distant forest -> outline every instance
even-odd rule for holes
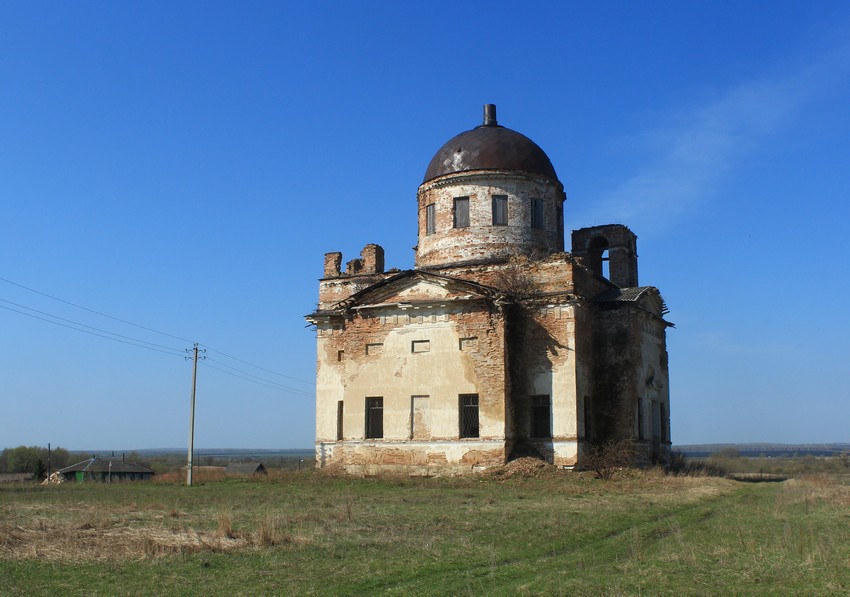
[[[30,473],[37,479],[45,477],[48,473],[81,461],[93,456],[124,458],[128,461],[149,466],[159,473],[178,469],[186,464],[187,456],[186,451],[178,448],[162,449],[145,449],[126,452],[107,450],[85,451],[72,451],[59,447],[51,449],[39,446],[20,446],[4,449],[0,454],[0,473]],[[794,444],[756,443],[738,444],[711,444],[675,445],[674,450],[689,458],[705,458],[714,455],[726,457],[744,457],[789,458],[806,456],[825,457],[850,454],[850,443],[814,444]],[[267,449],[204,449],[196,451],[193,460],[195,466],[226,466],[229,462],[261,461],[266,467],[291,470],[314,467],[315,463],[315,452],[310,449],[271,450]]]
[[[31,474],[37,479],[45,478],[48,474],[94,456],[119,458],[152,468],[158,473],[179,469],[187,463],[187,453],[185,449],[147,449],[124,452],[111,450],[71,451],[61,447],[51,448],[36,446],[19,446],[14,448],[7,448],[0,452],[0,474],[15,473],[24,473]],[[314,467],[315,451],[309,450],[203,449],[194,452],[193,465],[198,466],[225,466],[231,462],[242,462],[249,461],[262,462],[266,468],[295,469]]]
[[[807,456],[835,456],[843,453],[850,452],[850,443],[810,444],[747,443],[740,444],[728,443],[721,444],[708,444],[676,445],[672,448],[688,457],[707,457],[722,452],[728,454],[734,452],[739,456],[752,457],[784,457]]]

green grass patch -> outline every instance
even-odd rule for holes
[[[582,473],[554,473],[538,478],[498,478],[486,475],[439,479],[350,479],[309,472],[256,482],[227,479],[189,487],[154,483],[0,487],[0,593],[7,595],[71,594],[288,595],[574,595],[766,593],[783,594],[842,593],[850,592],[850,488],[828,475],[778,483],[738,483],[727,479],[668,477],[656,472],[638,473],[604,482]]]

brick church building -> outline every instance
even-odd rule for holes
[[[666,306],[657,288],[638,284],[636,237],[624,224],[600,225],[571,232],[571,252],[565,250],[564,189],[546,153],[526,136],[498,124],[494,105],[485,105],[483,124],[450,139],[431,159],[418,192],[418,240],[414,270],[385,270],[383,248],[371,243],[342,269],[342,254],[326,253],[317,309],[306,318],[317,330],[316,445],[318,466],[336,465],[352,473],[405,472],[416,474],[467,472],[505,463],[514,457],[532,455],[562,467],[580,466],[589,448],[611,440],[630,439],[647,460],[662,461],[669,457],[670,441]]]

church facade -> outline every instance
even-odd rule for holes
[[[624,224],[603,225],[572,231],[570,252],[565,250],[564,189],[546,153],[530,139],[497,123],[494,105],[486,105],[483,124],[452,138],[433,156],[418,191],[418,240],[414,270],[385,270],[383,248],[371,243],[343,269],[341,253],[326,253],[317,309],[306,317],[317,331],[316,442],[318,467],[334,465],[352,473],[405,472],[416,474],[469,472],[505,463],[515,457],[533,455],[561,467],[579,466],[592,446],[627,439],[650,461],[664,461],[669,457],[670,441],[666,306],[656,287],[638,285],[636,237]]]

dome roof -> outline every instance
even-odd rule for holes
[[[522,134],[498,125],[496,121],[495,105],[487,104],[485,108],[484,124],[456,136],[443,145],[431,160],[425,174],[423,182],[451,173],[479,170],[501,170],[518,171],[540,175],[557,180],[557,176],[549,158],[537,144]]]

